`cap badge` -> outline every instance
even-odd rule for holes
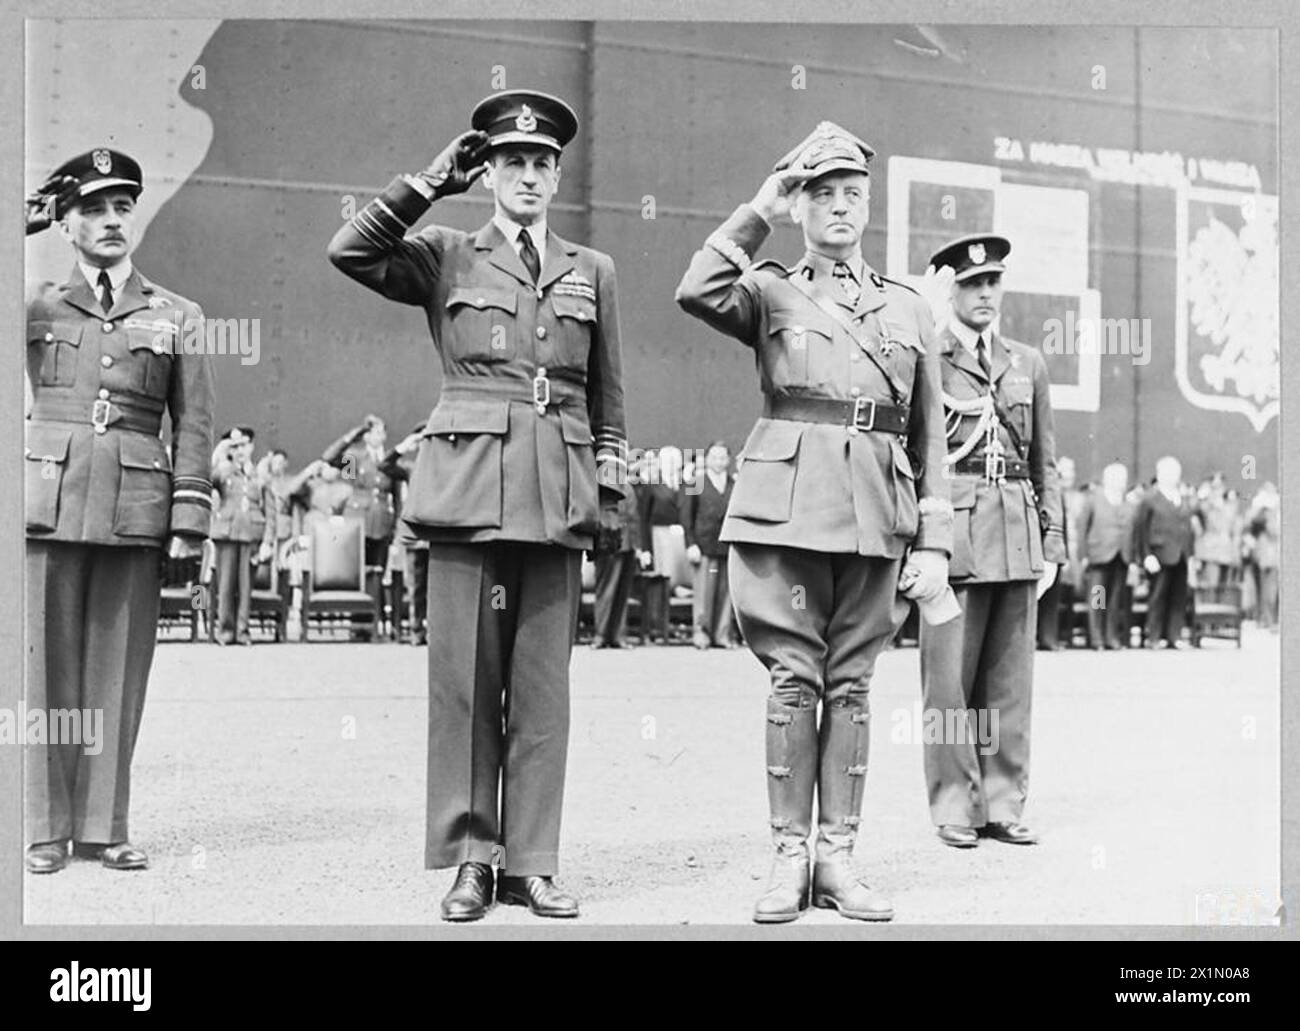
[[[522,108],[522,110],[515,120],[515,126],[518,131],[530,133],[537,129],[537,120],[532,110],[526,103]]]
[[[112,168],[111,157],[109,150],[105,149],[95,149],[92,154],[92,159],[94,167],[101,175],[105,175],[109,174]]]
[[[987,257],[985,245],[982,243],[974,243],[969,246],[968,251],[968,255],[971,262],[976,265],[981,265],[985,263]]]

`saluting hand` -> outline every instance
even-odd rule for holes
[[[951,290],[955,272],[949,265],[937,270],[931,265],[926,270],[917,288],[928,304],[936,327],[943,327],[947,323],[951,306]]]
[[[785,170],[775,172],[767,178],[749,205],[770,224],[788,217],[793,203],[804,183],[813,177],[814,173],[808,169],[797,165]]]
[[[446,196],[465,192],[479,176],[485,172],[484,153],[488,140],[487,133],[471,130],[456,137],[433,161],[419,176],[434,188],[436,196]]]
[[[26,236],[42,231],[52,223],[56,209],[65,207],[75,194],[78,188],[78,182],[74,177],[66,175],[50,177],[27,198],[25,204]]]

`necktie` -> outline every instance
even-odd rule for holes
[[[114,301],[111,280],[107,270],[101,269],[97,280],[100,291],[100,302],[102,310],[107,314],[112,308]]]
[[[850,303],[856,304],[860,295],[860,291],[847,264],[840,262],[836,262],[833,268],[832,273],[841,291]]]
[[[978,337],[977,344],[977,356],[980,366],[988,380],[992,382],[991,367],[988,354],[988,346],[982,334]]]
[[[533,242],[531,233],[525,229],[520,232],[519,238],[520,246],[520,256],[525,266],[528,270],[535,285],[540,277],[540,258]]]

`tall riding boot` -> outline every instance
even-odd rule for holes
[[[809,896],[808,838],[811,831],[813,797],[816,781],[817,739],[815,706],[791,707],[770,698],[767,711],[766,754],[771,825],[775,850],[768,887],[756,904],[753,919],[760,924],[794,921],[807,908]]]
[[[819,822],[813,880],[813,904],[819,908],[835,908],[843,916],[858,920],[887,921],[895,915],[889,901],[857,879],[852,866],[852,854],[859,824],[867,766],[870,719],[866,704],[840,704],[824,703],[820,729],[820,763],[818,796]]]

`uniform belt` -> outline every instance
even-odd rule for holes
[[[958,461],[955,465],[955,473],[963,475],[972,475],[985,477],[987,469],[985,456],[969,456]],[[1001,471],[1001,478],[1012,479],[1031,479],[1030,466],[1028,462],[1017,458],[1005,457],[1005,470]]]
[[[907,433],[910,412],[907,407],[882,404],[867,398],[848,400],[812,397],[769,397],[765,398],[763,415],[767,418],[801,422],[808,422],[841,425],[858,430],[873,430],[902,435]]]
[[[161,405],[156,411],[129,400],[111,398],[88,400],[45,398],[36,400],[28,417],[32,422],[62,422],[94,425],[98,432],[105,432],[108,427],[144,433],[156,436],[160,433],[162,418]]]
[[[460,397],[476,399],[489,398],[499,400],[524,402],[541,408],[586,404],[586,391],[584,386],[561,379],[538,375],[530,382],[524,383],[495,379],[480,383],[476,380],[445,381],[441,396],[450,399]]]

